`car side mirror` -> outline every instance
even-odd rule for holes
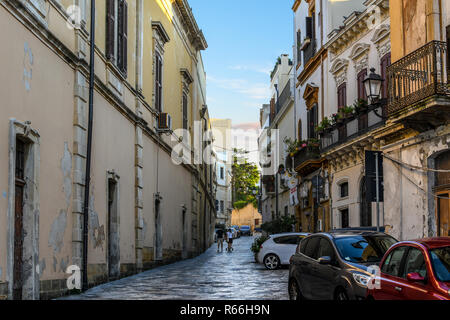
[[[412,273],[408,273],[407,276],[407,280],[411,282],[424,282],[425,280],[426,279],[419,274],[419,273],[414,272]]]
[[[331,264],[332,260],[331,261],[331,257],[327,256],[323,256],[318,259],[319,264],[326,265],[327,265]]]

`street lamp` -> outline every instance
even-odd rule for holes
[[[366,95],[368,98],[371,104],[372,104],[380,99],[382,83],[384,82],[384,79],[379,75],[375,73],[375,68],[370,68],[371,73],[367,78],[363,80],[363,82],[365,89]]]

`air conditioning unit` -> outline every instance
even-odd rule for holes
[[[158,129],[161,130],[165,130],[169,131],[172,130],[172,120],[171,116],[167,113],[160,113],[158,120]]]

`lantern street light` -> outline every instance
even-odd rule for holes
[[[364,88],[365,88],[366,96],[368,97],[370,104],[372,104],[376,102],[380,99],[382,83],[384,82],[384,79],[379,75],[375,73],[375,68],[370,68],[371,73],[367,78],[363,80]]]

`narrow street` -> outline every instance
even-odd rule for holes
[[[266,270],[264,266],[255,263],[250,247],[253,241],[253,237],[243,237],[235,240],[233,246],[235,250],[231,253],[217,253],[216,243],[202,255],[193,259],[187,260],[161,267],[130,277],[93,288],[82,294],[63,298],[74,300],[80,299],[107,300],[111,299],[130,300],[168,300],[172,299],[193,300],[283,300],[288,299],[287,288],[288,272],[286,268],[273,271]]]

